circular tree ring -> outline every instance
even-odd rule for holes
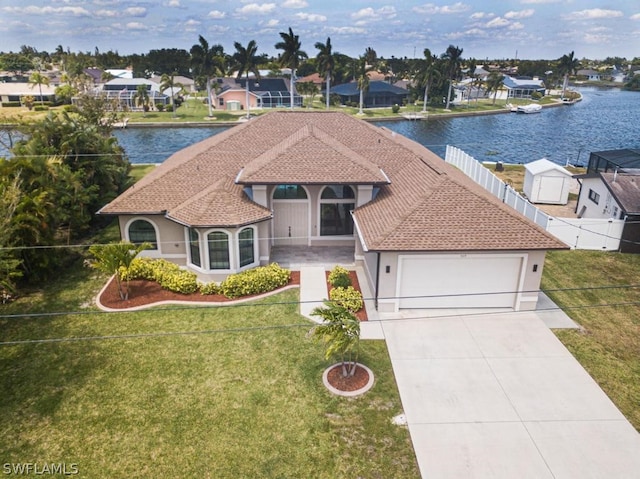
[[[368,367],[360,363],[356,363],[356,368],[359,368],[365,371],[368,375],[368,379],[365,385],[355,390],[342,390],[331,385],[328,378],[329,374],[333,369],[342,367],[342,363],[336,363],[326,369],[323,374],[323,383],[330,392],[337,395],[347,397],[355,397],[364,394],[372,388],[374,383],[374,374]]]

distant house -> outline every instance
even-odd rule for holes
[[[250,108],[254,109],[284,107],[290,106],[291,102],[290,86],[291,84],[290,80],[286,78],[262,78],[258,80],[254,78],[249,78],[249,94]],[[246,109],[246,79],[226,78],[221,78],[217,80],[217,92],[212,101],[217,108],[223,109],[237,109],[236,106],[239,105],[239,109]],[[294,91],[294,106],[302,106],[302,97]],[[229,108],[229,101],[233,107]]]
[[[130,67],[126,69],[110,69],[104,70],[115,78],[129,79],[133,79],[133,71]]]
[[[503,85],[507,92],[508,98],[531,98],[532,93],[536,92],[544,96],[546,89],[543,81],[536,77],[515,77],[507,75],[504,75],[503,80]]]
[[[51,102],[55,101],[55,85],[44,85],[39,86],[25,82],[0,82],[0,103],[14,102],[22,102],[25,96],[30,96],[34,98],[36,103],[42,101],[47,102]],[[40,93],[42,90],[42,96]]]
[[[174,83],[182,85],[184,90],[189,93],[194,93],[197,91],[194,79],[179,75],[175,75],[173,78]],[[150,78],[150,80],[156,83],[161,84],[163,78],[159,75],[155,75]],[[166,92],[165,92],[165,94],[171,94]]]
[[[368,108],[375,107],[388,107],[396,104],[401,105],[407,98],[409,94],[407,90],[383,81],[370,81],[368,91],[366,91],[363,99],[364,107]],[[340,96],[342,105],[350,103],[359,103],[360,99],[360,92],[356,82],[351,82],[331,87],[331,94],[336,94]]]
[[[525,176],[523,189],[524,193],[532,203],[547,204],[559,204],[564,205],[568,203],[568,199],[571,183],[573,180],[572,174],[560,166],[546,159],[540,159],[524,165],[525,169]]]
[[[640,253],[640,174],[626,174],[613,171],[607,172],[598,171],[594,173],[577,176],[581,183],[580,191],[576,210],[580,218],[588,218],[619,219],[625,220],[620,245],[620,251],[631,253]]]
[[[601,81],[603,75],[599,72],[591,69],[581,69],[576,72],[578,78],[586,79],[588,81]]]
[[[117,100],[122,107],[131,110],[135,110],[140,108],[136,105],[136,96],[137,90],[140,85],[144,85],[149,95],[149,102],[151,106],[161,103],[167,105],[170,101],[169,97],[161,92],[160,93],[159,84],[150,80],[142,78],[115,78],[103,84],[101,89],[97,88],[92,93],[97,96],[106,96],[108,99]]]

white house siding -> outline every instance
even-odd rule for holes
[[[545,255],[545,251],[472,252],[464,253],[381,253],[378,294],[379,312],[395,312],[403,308],[419,309],[426,308],[471,308],[506,307],[516,310],[533,310],[536,306]],[[409,284],[405,273],[403,286],[403,269],[413,260],[417,261],[419,274]],[[446,294],[458,294],[462,292],[499,293],[506,293],[462,296],[446,299],[440,297]],[[451,275],[453,271],[460,278],[474,278],[474,281],[466,281],[464,288],[460,288],[462,281],[456,282]],[[436,285],[451,281],[451,292],[446,293]],[[501,269],[502,279],[495,276],[495,269]],[[403,299],[408,296],[421,296],[425,298]],[[427,298],[435,295],[439,297]]]
[[[616,219],[620,219],[620,205],[616,202],[604,183],[600,178],[586,178],[582,180],[582,186],[578,200],[577,211],[580,218],[590,218],[607,219],[611,218]],[[599,197],[597,205],[589,196],[590,190],[596,193]]]
[[[136,219],[144,219],[152,223],[156,227],[158,246],[158,250],[150,250],[142,252],[141,256],[162,257],[183,264],[186,257],[186,248],[184,238],[184,227],[167,219],[161,215],[121,215],[119,218],[119,224],[122,238],[129,241],[128,225]]]

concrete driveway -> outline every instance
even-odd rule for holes
[[[535,312],[527,312],[380,321],[387,344],[422,477],[426,479],[457,478],[533,479],[640,478],[640,436],[588,374],[559,341]]]

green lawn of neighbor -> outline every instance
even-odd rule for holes
[[[154,477],[197,478],[419,478],[419,473],[407,428],[390,423],[402,409],[384,341],[363,341],[361,359],[376,374],[376,384],[366,395],[354,399],[332,396],[321,383],[322,371],[331,363],[323,359],[323,348],[306,337],[312,324],[297,314],[298,289],[290,290],[242,307],[160,308],[134,313],[99,313],[90,301],[107,278],[78,264],[52,282],[9,305],[0,306],[0,315],[46,312],[78,312],[82,314],[0,318],[1,342],[72,338],[67,341],[0,345],[0,448],[3,464],[32,462],[77,464],[79,477],[142,478]]]
[[[553,300],[584,328],[583,330],[555,330],[556,335],[586,369],[636,429],[640,431],[640,289],[640,255],[581,250],[548,253],[544,269],[542,286]],[[581,288],[611,285],[637,285],[633,288],[582,289],[562,291],[553,291],[568,288]]]

